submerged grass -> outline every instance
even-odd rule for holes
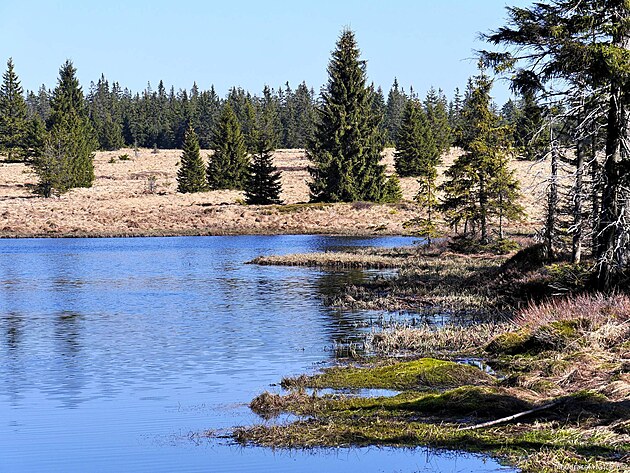
[[[403,310],[421,313],[435,310],[455,312],[460,311],[470,314],[472,312],[487,314],[502,310],[500,300],[480,284],[479,275],[497,270],[506,258],[489,255],[478,257],[468,255],[440,254],[423,255],[419,250],[415,257],[407,257],[396,275],[374,278],[360,284],[350,285],[340,288],[339,292],[328,297],[325,301],[328,305],[341,308],[377,310]]]

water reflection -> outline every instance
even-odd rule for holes
[[[50,372],[51,378],[47,380],[47,389],[54,399],[59,399],[65,407],[74,408],[82,401],[82,393],[86,383],[85,365],[87,361],[82,358],[82,315],[78,313],[64,310],[53,317],[53,336],[55,348],[54,364]]]
[[[0,240],[0,332],[2,336],[2,359],[0,365],[0,442],[3,446],[2,470],[11,471],[84,471],[87,464],[95,471],[230,471],[341,471],[360,469],[374,472],[379,460],[385,470],[414,471],[413,454],[396,451],[387,462],[377,453],[368,463],[352,460],[349,464],[317,454],[314,460],[304,455],[286,462],[263,450],[247,449],[238,456],[224,446],[213,446],[211,450],[158,446],[143,439],[167,438],[210,428],[225,428],[257,421],[245,405],[255,395],[285,376],[312,370],[335,355],[326,349],[338,342],[360,336],[371,314],[326,310],[321,299],[348,281],[358,281],[366,276],[357,270],[338,275],[314,269],[265,267],[242,264],[261,254],[315,251],[348,244],[384,243],[392,246],[410,242],[402,239],[358,240],[318,237],[221,237],[108,240]],[[178,407],[207,405],[203,410]]]
[[[22,318],[16,312],[11,312],[4,319],[6,327],[5,328],[6,338],[5,338],[9,356],[13,351],[17,351],[18,347],[22,337],[22,331],[23,325]]]
[[[14,406],[18,405],[21,399],[20,389],[24,382],[23,375],[25,369],[20,352],[20,346],[23,340],[23,334],[24,326],[23,317],[14,312],[10,312],[4,318],[0,319],[1,328],[4,335],[3,340],[5,348],[2,360],[6,366],[7,376],[6,382],[7,386],[7,391],[10,405]]]

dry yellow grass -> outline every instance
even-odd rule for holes
[[[290,205],[308,202],[308,163],[303,150],[278,150],[274,157],[276,165],[282,170],[283,200],[288,206],[242,206],[243,193],[238,191],[216,191],[194,194],[177,194],[176,174],[181,150],[160,150],[156,155],[147,149],[141,149],[136,157],[133,150],[125,149],[113,152],[97,152],[95,159],[96,181],[90,189],[75,189],[61,196],[47,199],[34,195],[32,190],[37,178],[26,165],[0,162],[0,237],[40,236],[118,236],[151,235],[260,234],[312,234],[316,233],[362,235],[408,234],[402,224],[423,212],[412,200],[418,185],[414,178],[401,179],[405,203],[392,205],[351,204],[317,205]],[[529,217],[517,230],[530,232],[539,226],[542,187],[536,188],[534,182],[544,175],[545,165],[515,162],[514,166],[522,181]],[[393,171],[393,150],[387,150],[384,160],[389,172]],[[459,151],[453,150],[444,160],[443,171],[453,160]],[[155,179],[153,192],[148,192],[151,179]],[[126,153],[130,160],[117,159]]]

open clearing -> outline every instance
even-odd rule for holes
[[[37,177],[25,164],[0,162],[0,237],[131,236],[256,234],[326,234],[369,235],[410,234],[414,229],[405,227],[404,223],[423,214],[421,210],[412,200],[418,189],[415,178],[400,179],[405,201],[398,204],[308,204],[308,161],[303,150],[277,150],[274,156],[275,163],[282,172],[284,206],[248,206],[243,204],[243,193],[239,191],[215,191],[193,194],[177,194],[176,175],[182,150],[161,150],[157,153],[142,148],[137,154],[130,148],[111,152],[97,152],[95,159],[95,183],[90,189],[74,189],[62,196],[45,199],[32,193]],[[525,205],[528,211],[527,219],[511,230],[529,234],[540,226],[544,187],[532,184],[544,179],[546,165],[517,161],[513,164],[522,183]],[[393,172],[393,150],[386,150],[384,160],[389,172]],[[440,176],[459,151],[454,149],[444,160]],[[208,153],[202,151],[205,160]]]

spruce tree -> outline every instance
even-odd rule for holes
[[[377,116],[382,116],[383,118],[379,126],[379,130],[383,138],[383,142],[384,146],[388,145],[387,138],[388,134],[385,125],[385,115],[387,110],[383,91],[380,85],[376,90],[373,95],[372,102],[372,112]],[[371,86],[374,88],[374,85]]]
[[[606,132],[604,161],[593,181],[600,182],[599,217],[595,223],[596,244],[594,249],[598,265],[598,281],[602,289],[610,289],[630,269],[630,226],[628,222],[628,203],[630,199],[630,154],[626,140],[630,133],[628,72],[630,68],[630,5],[627,0],[550,0],[537,2],[528,8],[508,7],[508,23],[485,37],[489,42],[508,48],[498,52],[485,52],[482,56],[498,70],[509,73],[521,90],[522,79],[537,90],[545,91],[554,88],[554,100],[559,96],[553,82],[560,82],[560,87],[566,94],[585,93],[593,97],[604,91],[605,99],[598,104],[606,118]],[[574,188],[579,188],[582,173],[578,170]],[[550,154],[555,158],[554,148]]]
[[[253,131],[253,137],[255,148],[252,160],[248,170],[248,174],[245,184],[245,192],[246,202],[251,205],[259,205],[280,204],[281,185],[280,181],[281,175],[273,163],[272,153],[278,142],[277,128],[278,116],[277,106],[269,90],[266,86],[260,109]]]
[[[446,213],[449,223],[455,227],[463,221],[465,234],[479,234],[481,243],[486,245],[490,240],[489,229],[493,218],[499,218],[502,233],[504,219],[515,219],[519,214],[517,200],[519,196],[518,191],[518,183],[508,168],[507,155],[509,151],[508,128],[501,125],[493,109],[490,96],[492,82],[483,71],[471,82],[470,91],[462,111],[462,119],[470,128],[462,137],[463,154],[458,157],[446,173],[447,179],[442,188],[445,194],[441,209]]]
[[[47,134],[44,122],[37,116],[36,116],[29,120],[28,119],[27,131],[25,139],[25,146],[24,148],[25,152],[24,157],[27,163],[30,163],[39,156],[41,156],[44,150],[46,136]]]
[[[38,180],[36,192],[45,197],[50,197],[55,193],[60,194],[66,192],[74,186],[72,159],[67,150],[72,146],[73,133],[66,127],[60,127],[53,132],[46,134],[43,147],[40,154],[36,157],[34,163],[35,171],[38,176]]]
[[[387,145],[392,146],[394,145],[403,119],[406,103],[408,98],[402,89],[400,89],[396,77],[388,94],[384,118],[384,127],[386,131],[386,137],[385,137]]]
[[[294,147],[299,148],[305,148],[308,142],[313,138],[315,114],[314,95],[313,89],[309,89],[304,81],[296,89],[293,98],[293,108],[296,129]]]
[[[203,149],[207,149],[211,146],[212,133],[220,111],[220,100],[212,85],[210,91],[205,91],[201,92],[198,103],[198,109],[199,123],[196,132],[199,138],[200,145]]]
[[[14,70],[12,59],[7,60],[7,70],[3,75],[3,81],[0,87],[0,152],[6,155],[9,160],[22,159],[25,157],[26,148],[26,141],[28,132],[27,107],[20,82]]]
[[[437,197],[436,187],[437,171],[436,167],[426,169],[424,173],[418,179],[419,188],[414,200],[422,207],[425,212],[426,217],[416,219],[416,224],[418,227],[418,234],[427,238],[427,245],[430,246],[433,239],[439,236],[438,229],[436,222],[436,211],[439,203]]]
[[[245,193],[246,203],[252,205],[259,205],[282,204],[280,197],[281,189],[281,174],[273,163],[273,151],[268,142],[260,140],[256,151],[252,158],[245,184]]]
[[[531,91],[527,91],[522,94],[522,98],[519,102],[514,122],[514,143],[521,155],[528,160],[537,160],[543,158],[548,150],[550,140],[548,129],[545,125],[544,108],[538,104],[535,94]]]
[[[189,125],[184,135],[182,156],[180,160],[180,167],[177,174],[178,192],[183,193],[188,193],[201,192],[207,190],[205,170],[205,166],[201,157],[198,138],[192,126],[193,125]]]
[[[427,94],[424,104],[428,122],[434,139],[435,144],[440,155],[448,151],[452,143],[452,131],[449,122],[448,106],[446,98],[442,90],[436,91],[432,86]]]
[[[419,190],[415,199],[423,208],[426,212],[427,217],[414,219],[415,225],[419,227],[418,233],[427,238],[429,246],[437,234],[434,215],[437,203],[436,192],[437,167],[440,163],[440,153],[435,143],[429,121],[422,106],[416,98],[407,102],[402,124],[399,131],[395,156],[395,165],[398,173],[403,176],[418,176]]]
[[[448,115],[449,121],[449,125],[451,129],[451,136],[453,143],[456,143],[457,138],[458,122],[459,122],[462,105],[462,99],[459,88],[456,88],[453,95],[453,98],[449,105],[449,110]]]
[[[490,214],[495,216],[498,220],[498,237],[500,240],[504,239],[504,225],[506,221],[520,221],[524,215],[524,207],[518,202],[521,196],[520,191],[520,185],[514,171],[509,168],[507,155],[499,155],[495,173],[490,183],[489,190]]]
[[[242,189],[245,183],[249,162],[244,138],[237,118],[229,102],[224,106],[213,135],[211,149],[215,152],[209,158],[209,163],[207,169],[207,179],[210,189]]]
[[[321,95],[321,105],[318,109],[318,119],[313,139],[307,148],[307,155],[314,165],[309,170],[313,179],[310,184],[311,200],[317,202],[381,201],[384,197],[383,191],[385,182],[384,166],[380,164],[383,142],[379,129],[380,118],[372,112],[373,90],[366,86],[365,61],[359,59],[360,54],[353,31],[345,30],[340,36],[328,67],[329,80]]]
[[[287,82],[283,91],[280,89],[282,94],[281,111],[280,119],[283,127],[283,137],[282,135],[283,146],[290,148],[297,148],[298,146],[300,129],[299,131],[297,120],[296,97],[288,82]]]
[[[391,174],[386,180],[384,186],[381,199],[381,202],[386,203],[396,203],[400,201],[403,197],[402,190],[400,186],[400,180],[396,174]]]
[[[46,87],[41,85],[36,95],[34,92],[29,92],[26,100],[29,119],[38,118],[44,122],[47,120],[50,114],[50,103],[49,92]]]
[[[242,130],[247,151],[249,154],[253,154],[258,151],[257,134],[256,128],[257,126],[257,108],[252,98],[248,97],[247,101],[245,102],[243,116]]]
[[[102,74],[97,84],[92,84],[90,92],[88,96],[88,111],[91,123],[95,131],[99,144],[100,149],[105,150],[116,150],[121,148],[124,144],[121,125],[114,118],[114,97],[110,90],[109,83]]]
[[[423,175],[426,169],[437,165],[440,157],[427,117],[420,103],[416,100],[409,100],[405,107],[405,111],[396,142],[396,149],[394,157],[396,172],[402,177]]]
[[[89,122],[82,92],[76,76],[76,70],[69,60],[60,69],[58,84],[52,95],[51,104],[51,114],[47,122],[48,134],[42,155],[35,162],[35,170],[40,178],[39,189],[44,195],[49,196],[53,191],[64,192],[71,188],[78,187],[90,187],[94,179],[93,157],[98,144],[94,136],[94,132]]]
[[[246,203],[252,205],[258,205],[281,204],[280,195],[281,192],[280,173],[273,163],[272,149],[261,142],[257,151],[253,156],[245,186],[245,193]]]

